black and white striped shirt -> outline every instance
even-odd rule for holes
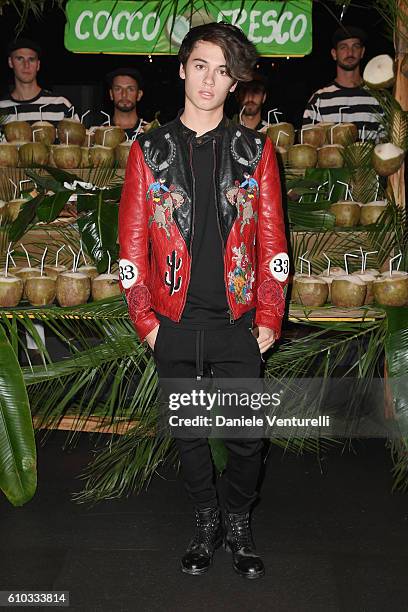
[[[312,125],[314,117],[316,123],[321,121],[328,122],[339,123],[340,119],[340,108],[345,107],[341,112],[341,122],[351,122],[357,124],[360,139],[362,138],[363,132],[363,126],[365,126],[364,135],[365,140],[378,140],[380,130],[380,126],[377,115],[382,113],[379,103],[368,91],[361,87],[346,88],[341,86],[334,81],[331,84],[315,92],[311,97],[304,112],[303,119],[303,125]]]
[[[0,114],[5,116],[2,122],[6,123],[16,120],[15,108],[17,110],[18,116],[18,120],[25,121],[31,124],[36,121],[42,120],[50,122],[56,126],[60,120],[66,117],[70,117],[72,105],[68,99],[62,96],[56,96],[50,91],[42,89],[38,95],[32,99],[23,101],[13,99],[11,95],[0,98]],[[40,118],[40,106],[48,105],[42,109]],[[78,119],[78,115],[74,114],[74,118]]]

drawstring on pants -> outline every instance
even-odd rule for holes
[[[196,330],[196,366],[197,380],[201,380],[204,372],[203,370],[204,352],[204,330]]]

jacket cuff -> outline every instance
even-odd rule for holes
[[[255,316],[255,322],[254,320],[256,326],[262,326],[273,330],[275,334],[275,340],[277,340],[281,337],[282,318],[277,316],[270,312],[260,311],[259,312],[257,308]]]
[[[140,340],[143,342],[148,334],[159,324],[159,320],[158,320],[150,306],[151,302],[151,297],[148,289],[145,285],[141,284],[133,287],[126,291],[126,298],[128,305],[129,314]]]
[[[158,320],[153,311],[148,312],[143,318],[139,318],[137,321],[133,320],[132,321],[136,331],[139,337],[141,342],[143,342],[148,334],[157,326],[161,323]]]

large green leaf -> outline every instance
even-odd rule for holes
[[[32,498],[35,492],[37,483],[36,464],[36,449],[28,396],[19,364],[15,353],[8,339],[2,326],[0,326],[0,416],[1,420],[0,435],[0,487],[12,504],[16,506],[21,506]]]
[[[18,216],[9,228],[9,237],[12,242],[18,241],[26,232],[29,226],[35,222],[36,218],[37,210],[45,198],[45,194],[40,194],[22,206]]]
[[[71,196],[72,192],[68,190],[65,190],[46,197],[40,205],[37,210],[37,216],[40,221],[44,222],[49,223],[53,221],[58,217]]]
[[[88,208],[88,212],[78,219],[78,226],[81,233],[82,240],[86,247],[88,252],[95,262],[99,272],[106,271],[108,264],[108,257],[107,252],[109,251],[112,261],[117,259],[118,255],[117,234],[118,236],[118,213],[119,207],[117,203],[104,201],[102,190],[94,196],[85,196],[80,199],[81,208],[83,211],[85,204]]]

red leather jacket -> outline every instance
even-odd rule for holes
[[[197,136],[178,119],[143,136],[132,145],[127,165],[119,212],[120,282],[128,303],[130,317],[141,340],[159,324],[155,311],[176,322],[180,320],[185,305],[191,270],[191,247],[194,236],[194,178],[191,165],[191,140]],[[276,158],[272,143],[264,135],[229,122],[225,117],[219,127],[200,138],[212,138],[215,158],[214,180],[220,236],[224,246],[224,276],[231,323],[255,307],[255,324],[273,329],[279,338],[285,303],[284,288],[288,281],[289,262],[281,200],[280,180]]]

